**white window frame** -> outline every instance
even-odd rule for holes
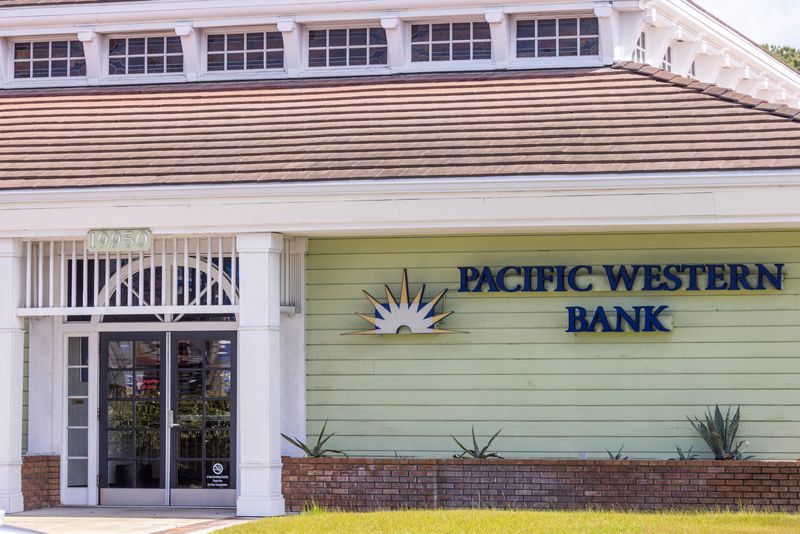
[[[50,41],[74,41],[79,40],[76,34],[55,34],[53,35],[43,35],[21,36],[11,38],[7,38],[7,44],[5,54],[5,77],[6,83],[3,85],[8,88],[65,87],[79,87],[88,85],[88,79],[87,75],[81,76],[51,77],[33,78],[14,78],[14,49],[16,43],[24,43]],[[85,45],[84,47],[84,54],[86,55]]]
[[[597,18],[593,12],[572,12],[570,13],[525,13],[515,14],[511,21],[509,33],[510,42],[509,47],[510,55],[509,68],[530,69],[567,68],[582,67],[599,67],[604,65],[602,54],[603,37],[602,32],[598,27],[598,55],[587,55],[522,58],[517,57],[517,25],[519,21],[527,21],[537,19],[544,19]]]
[[[387,64],[380,65],[309,67],[309,31],[316,30],[378,28],[382,28],[380,20],[365,20],[363,21],[345,21],[321,24],[311,24],[303,25],[301,35],[301,55],[302,75],[312,77],[337,76],[346,75],[350,76],[392,74],[390,66],[391,60],[388,56],[391,52],[387,37]]]
[[[182,82],[187,81],[186,70],[186,54],[183,48],[183,41],[182,43],[183,71],[180,73],[170,73],[156,74],[150,73],[115,75],[110,75],[110,41],[113,39],[123,39],[157,37],[177,37],[175,32],[161,31],[130,33],[112,33],[104,35],[102,39],[102,67],[101,65],[102,78],[101,83],[104,85],[114,85],[136,83],[159,83]]]
[[[412,62],[412,55],[411,51],[412,43],[412,26],[419,24],[433,24],[479,22],[486,22],[484,13],[479,14],[461,15],[437,18],[426,17],[417,19],[411,18],[404,18],[402,22],[403,46],[402,61],[403,67],[397,69],[393,72],[412,73],[466,71],[496,70],[495,60],[496,52],[494,39],[490,39],[491,47],[491,59]]]
[[[672,44],[670,44],[666,49],[663,57],[660,64],[660,68],[665,71],[672,73],[673,71]]]
[[[429,64],[452,65],[458,66],[472,64],[479,64],[485,66],[494,64],[495,51],[493,41],[491,37],[491,24],[486,21],[484,17],[476,18],[472,17],[465,20],[450,19],[444,20],[420,21],[407,21],[407,44],[406,48],[407,56],[407,61],[410,66],[429,65]],[[416,25],[430,25],[449,24],[451,27],[451,38],[449,42],[451,47],[451,59],[444,61],[434,61],[430,59],[427,61],[414,62],[412,48],[415,44],[418,45],[423,43],[412,41],[413,35],[413,31],[412,27]],[[462,43],[470,43],[470,50],[476,41],[471,38],[467,41],[461,40],[455,41],[452,37],[452,25],[468,23],[472,24],[477,23],[486,24],[490,30],[490,36],[488,40],[478,40],[477,42],[488,42],[490,46],[490,58],[486,59],[478,59],[456,60],[452,59],[452,45],[457,42]],[[431,44],[445,41],[432,41],[432,34],[426,43]]]
[[[286,36],[284,33],[284,46],[283,50],[284,58],[282,69],[245,70],[238,70],[208,71],[208,35],[262,32],[262,33],[279,31],[276,25],[260,25],[257,26],[213,27],[203,28],[200,37],[200,54],[198,79],[206,81],[240,79],[245,80],[274,79],[287,78],[287,59]]]
[[[647,50],[647,34],[645,30],[642,30],[637,37],[637,40],[634,45],[632,53],[631,60],[636,63],[646,64],[648,63]]]

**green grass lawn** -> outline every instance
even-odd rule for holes
[[[772,513],[715,513],[709,512],[687,513],[638,513],[590,511],[560,512],[462,510],[448,511],[439,510],[366,513],[313,512],[294,516],[261,520],[219,531],[226,534],[244,534],[269,533],[288,534],[345,533],[349,534],[414,533],[436,534],[453,533],[584,533],[590,534],[675,533],[710,534],[773,534],[800,533],[800,515]]]

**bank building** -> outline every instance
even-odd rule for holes
[[[242,516],[274,516],[289,512],[287,465],[303,454],[280,434],[313,443],[326,422],[331,446],[353,458],[452,459],[455,437],[501,433],[493,444],[506,459],[602,459],[620,447],[636,459],[668,460],[679,445],[709,457],[686,419],[716,405],[742,407],[741,434],[758,460],[795,460],[800,449],[800,274],[800,75],[743,35],[689,0],[369,0],[283,2],[276,0],[0,0],[0,508],[10,513],[41,505],[233,506]]]

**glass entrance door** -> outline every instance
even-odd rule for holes
[[[100,503],[104,505],[162,505],[235,506],[234,416],[235,408],[235,338],[233,333],[176,333],[110,333],[101,335],[100,352]]]

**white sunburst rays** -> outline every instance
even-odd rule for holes
[[[374,316],[357,313],[358,316],[374,325],[374,329],[365,331],[353,332],[351,334],[380,335],[386,335],[401,334],[406,327],[410,334],[430,334],[451,333],[455,332],[436,328],[437,324],[454,312],[448,312],[436,315],[432,313],[434,308],[448,292],[446,288],[427,303],[423,302],[425,288],[424,284],[412,300],[410,296],[407,272],[404,268],[402,280],[400,299],[398,301],[387,285],[385,287],[388,304],[382,304],[365,290],[364,293],[377,312]]]

